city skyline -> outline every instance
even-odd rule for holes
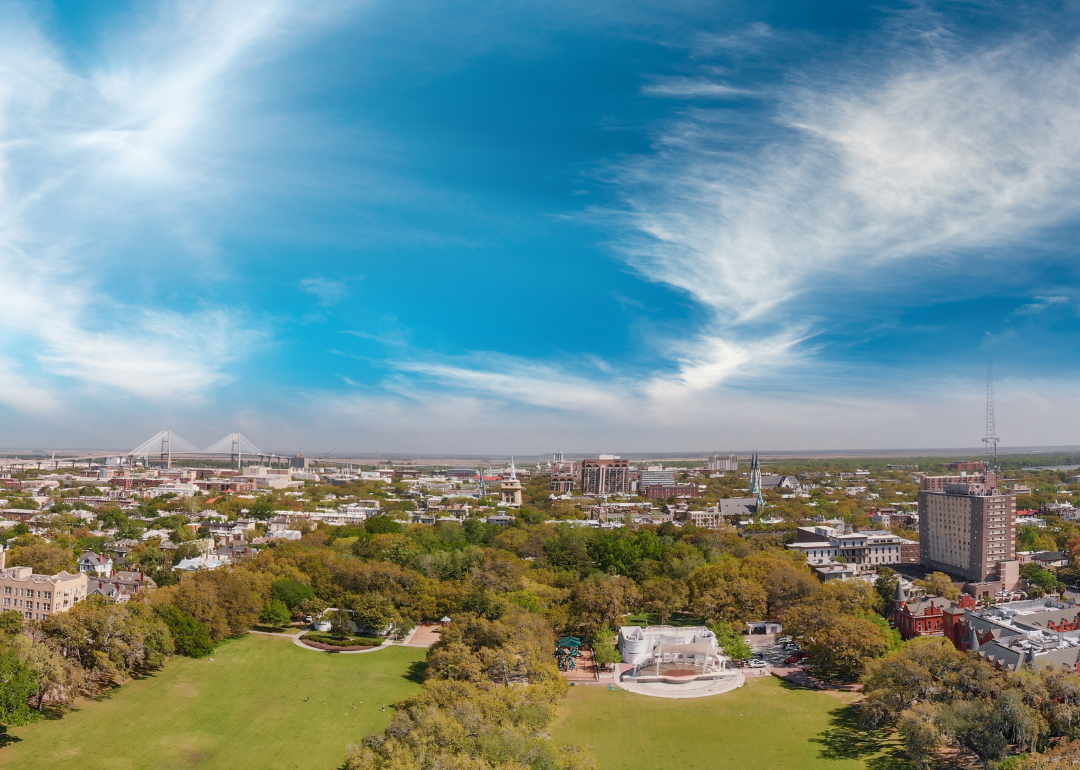
[[[1074,446],[1080,426],[1075,349],[1080,77],[1076,22],[1055,3],[1012,14],[1006,9],[902,4],[638,4],[427,7],[423,14],[403,3],[55,3],[0,8],[0,67],[9,86],[0,97],[4,295],[0,319],[0,447],[134,447],[164,425],[195,441],[239,429],[263,448],[386,454],[660,452],[766,449],[809,451],[976,447],[983,436],[986,360],[994,358],[1000,447]]]

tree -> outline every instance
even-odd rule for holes
[[[462,606],[466,611],[475,613],[489,620],[498,620],[505,613],[506,605],[492,592],[481,588],[470,593],[465,599]]]
[[[119,508],[113,507],[105,510],[99,513],[98,518],[103,528],[117,528],[129,521],[129,517],[124,511]]]
[[[812,634],[801,637],[804,647],[810,655],[811,666],[820,676],[853,679],[862,673],[867,660],[884,656],[889,648],[889,641],[876,623],[867,619],[845,615],[837,615],[830,618]]]
[[[899,577],[894,569],[887,567],[878,567],[878,576],[874,584],[878,599],[877,610],[887,617],[891,617],[893,605],[893,599],[896,589],[899,584]]]
[[[646,582],[643,588],[646,608],[655,613],[659,616],[660,624],[666,624],[669,617],[674,613],[683,609],[686,605],[689,594],[685,582],[668,578],[657,578]]]
[[[29,705],[30,699],[38,693],[38,674],[25,664],[13,650],[0,653],[0,723],[10,726],[15,726],[25,724],[33,719],[34,715]]]
[[[931,703],[919,703],[901,713],[896,727],[903,738],[906,752],[909,758],[922,770],[930,767],[935,756],[942,743],[942,735],[937,723],[939,718],[939,706]]]
[[[403,532],[404,528],[401,523],[387,515],[380,515],[368,518],[364,523],[364,527],[366,532],[373,535],[382,534],[394,534]]]
[[[271,599],[264,607],[260,614],[259,618],[260,622],[267,626],[276,627],[281,627],[289,624],[292,616],[287,605],[279,599]]]
[[[691,606],[694,613],[704,618],[710,623],[719,620],[738,622],[763,619],[768,611],[768,593],[760,583],[751,579],[740,577],[729,581],[722,581],[700,593],[697,599]]]
[[[359,627],[380,634],[384,632],[395,623],[401,620],[393,604],[387,598],[377,593],[352,596],[350,607],[353,611],[353,617]]]
[[[283,579],[277,581],[272,585],[271,592],[273,598],[282,601],[291,610],[295,610],[303,604],[316,598],[316,594],[313,588],[309,585],[293,579]]]
[[[69,684],[73,678],[71,663],[57,650],[42,640],[35,641],[21,634],[12,638],[12,648],[21,661],[37,675],[37,691],[34,697],[34,707],[40,712],[48,695],[50,702],[57,703],[67,702],[70,698]]]
[[[1020,570],[1020,575],[1032,586],[1037,586],[1041,589],[1043,593],[1050,593],[1058,590],[1058,579],[1055,573],[1042,567],[1033,563],[1022,566]]]
[[[7,566],[30,566],[35,574],[53,575],[65,570],[75,573],[74,555],[70,549],[46,543],[31,543],[31,544],[15,546],[7,554]]]
[[[21,632],[23,628],[23,618],[22,613],[12,610],[0,612],[0,635],[12,635]]]
[[[625,576],[615,576],[593,575],[577,584],[571,593],[571,611],[577,619],[577,626],[586,636],[590,636],[601,628],[620,625],[621,617],[639,606],[640,596],[636,584]]]
[[[266,520],[272,518],[274,514],[274,507],[273,503],[269,498],[262,497],[249,507],[249,515],[253,518],[260,520]]]
[[[616,644],[616,635],[610,628],[604,628],[597,631],[592,640],[594,660],[597,666],[609,667],[623,661]]]
[[[926,590],[928,596],[938,596],[953,601],[957,600],[961,593],[959,589],[955,587],[951,578],[946,574],[942,572],[932,572],[924,579],[914,581],[915,585]]]
[[[158,615],[164,620],[172,636],[177,653],[194,658],[204,657],[213,651],[214,645],[210,635],[210,627],[206,624],[199,621],[173,604],[168,604],[157,607]]]
[[[350,637],[353,632],[353,625],[350,613],[345,609],[336,609],[330,614],[331,628],[331,633],[335,638],[344,639]]]
[[[717,621],[710,628],[717,636],[717,643],[723,650],[724,654],[734,660],[746,661],[753,657],[752,649],[742,634],[738,633],[733,625],[724,621]]]

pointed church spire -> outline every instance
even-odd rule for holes
[[[765,503],[763,497],[761,486],[761,481],[760,462],[758,452],[755,450],[752,455],[751,468],[750,493],[757,498],[757,507],[759,510],[764,507]]]
[[[510,470],[511,472],[510,476],[510,480],[517,480],[516,473],[516,469],[514,461],[514,457],[512,454]]]

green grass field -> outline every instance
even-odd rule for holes
[[[897,767],[893,760],[882,753],[891,747],[882,736],[868,736],[853,729],[847,707],[853,696],[784,688],[774,676],[751,679],[740,689],[707,698],[674,700],[644,696],[598,686],[572,687],[550,731],[554,741],[590,748],[599,760],[601,770],[637,770],[648,767],[671,767],[683,770],[714,770],[718,768],[768,768],[772,770],[853,770],[868,767]]]
[[[279,768],[330,770],[343,764],[347,745],[384,728],[393,714],[388,704],[419,691],[419,670],[427,650],[397,647],[366,654],[336,655],[304,650],[285,639],[251,635],[222,644],[209,659],[176,658],[155,676],[127,684],[100,701],[82,701],[60,720],[45,720],[10,731],[18,740],[0,750],[0,768],[14,770],[55,770],[94,766],[115,770],[191,768],[233,770]]]

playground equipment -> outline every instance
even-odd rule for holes
[[[564,636],[557,641],[554,656],[557,660],[560,671],[568,671],[576,669],[576,659],[581,656],[581,647],[582,643],[579,638],[570,636]]]

